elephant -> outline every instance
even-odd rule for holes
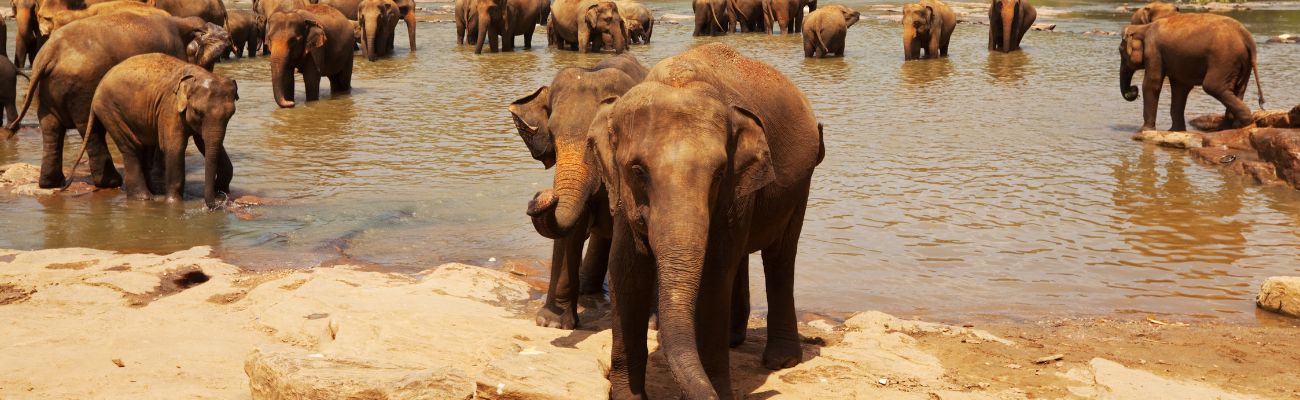
[[[939,0],[923,0],[914,4],[908,4],[903,7],[903,36],[904,60],[910,60],[928,58],[947,57],[949,43],[952,33],[956,26],[956,16],[948,6]]]
[[[396,3],[391,0],[364,0],[359,9],[357,22],[362,34],[360,37],[362,50],[367,60],[373,61],[382,56],[388,56],[392,54],[395,33],[395,29],[400,17]]]
[[[4,18],[0,18],[0,55],[7,56],[7,37],[8,33],[7,24],[4,20]]]
[[[359,20],[359,11],[364,0],[320,0],[314,4],[326,5],[334,8],[341,12],[349,20]]]
[[[645,80],[620,97],[602,100],[588,137],[614,216],[609,268],[615,319],[611,357],[611,398],[639,398],[645,395],[647,321],[653,305],[657,303],[659,343],[676,381],[688,399],[731,398],[728,347],[743,343],[748,313],[748,254],[762,251],[770,313],[764,367],[778,369],[796,366],[802,357],[793,298],[794,264],[814,169],[824,157],[821,129],[805,96],[790,80],[770,66],[743,56],[725,44],[713,43],[693,48],[654,65]]]
[[[98,15],[120,12],[127,12],[144,15],[153,15],[170,16],[170,13],[147,4],[132,0],[116,0],[93,4],[82,10],[72,10],[62,11],[55,14],[50,28],[50,32],[56,31],[62,27],[74,21]]]
[[[578,325],[577,300],[582,286],[593,287],[580,278],[579,272],[596,270],[585,281],[594,280],[596,288],[603,281],[605,264],[609,249],[610,219],[605,195],[591,159],[587,155],[586,141],[594,110],[602,99],[622,94],[642,80],[647,71],[632,55],[624,53],[601,61],[591,68],[568,67],[560,71],[551,83],[512,103],[509,108],[519,133],[531,154],[547,168],[555,167],[553,188],[538,193],[530,203],[527,212],[539,234],[554,240],[551,279],[545,303],[536,316],[537,325],[573,330]],[[589,240],[587,255],[583,257],[583,242]]]
[[[263,20],[268,22],[271,15],[278,11],[291,11],[303,8],[310,4],[307,0],[253,0],[252,8],[255,13],[263,17]],[[264,22],[262,30],[264,36],[262,49],[263,55],[270,55],[270,50],[266,44],[266,40],[265,35],[267,31],[266,23]]]
[[[1020,43],[1026,32],[1030,30],[1036,18],[1036,9],[1026,0],[994,0],[989,10],[989,20],[990,24],[988,49],[1006,52],[1014,51],[1020,48]]]
[[[653,32],[654,22],[654,16],[652,11],[647,7],[640,3],[632,1],[617,2],[620,14],[623,18],[627,32],[625,36],[628,38],[629,43],[639,43],[648,44]]]
[[[166,54],[153,53],[135,56],[124,61],[107,72],[96,89],[88,119],[86,137],[102,141],[105,133],[112,137],[123,159],[125,192],[133,199],[151,199],[149,171],[160,166],[165,173],[164,195],[169,203],[182,200],[185,177],[185,151],[190,137],[204,157],[204,202],[209,209],[216,208],[216,193],[228,193],[234,169],[224,146],[227,125],[235,110],[238,89],[235,81]],[[163,165],[152,165],[156,159],[162,160]]]
[[[774,26],[779,28],[783,33],[788,34],[802,32],[803,21],[804,17],[803,8],[807,2],[804,0],[764,0],[769,14],[768,18]],[[812,9],[816,9],[815,1],[813,2]]]
[[[85,10],[87,7],[83,0],[39,0],[36,7],[37,25],[40,36],[47,41],[53,29],[55,16],[68,11]]]
[[[1173,120],[1170,131],[1182,131],[1186,130],[1184,113],[1187,97],[1194,86],[1201,85],[1205,92],[1226,106],[1224,122],[1234,119],[1237,126],[1247,126],[1253,122],[1251,111],[1243,100],[1253,70],[1255,76],[1260,108],[1264,108],[1264,95],[1259,80],[1256,62],[1257,51],[1253,36],[1240,22],[1228,17],[1210,14],[1176,14],[1145,25],[1130,25],[1125,27],[1120,46],[1120,90],[1126,101],[1134,101],[1139,97],[1137,88],[1131,85],[1133,75],[1139,70],[1144,70],[1142,92],[1144,96],[1142,130],[1154,130],[1159,97],[1165,78],[1169,79],[1172,92],[1171,116]]]
[[[306,94],[306,101],[318,100],[319,95],[319,84],[322,77],[329,77],[331,93],[349,92],[353,63],[353,55],[355,43],[354,31],[348,19],[339,11],[329,6],[314,4],[291,12],[279,12],[272,14],[268,22],[266,46],[270,48],[271,79],[275,101],[280,108],[294,108],[294,69],[302,73]]]
[[[1156,0],[1136,10],[1131,18],[1131,25],[1139,25],[1148,24],[1157,20],[1176,14],[1180,11],[1177,5]]]
[[[491,52],[497,52],[503,47],[502,39],[511,38],[510,26],[506,20],[506,14],[508,7],[507,0],[476,0],[472,2],[473,8],[468,11],[474,14],[473,19],[476,24],[475,53],[480,55],[486,42]]]
[[[17,120],[16,95],[16,85],[18,76],[22,76],[30,81],[30,77],[26,74],[18,70],[13,63],[6,58],[0,57],[0,106],[4,108],[3,120],[12,122]]]
[[[224,26],[227,15],[227,10],[222,0],[149,0],[149,3],[160,9],[164,10],[177,17],[199,17],[206,21],[220,26]]]
[[[694,27],[693,36],[703,36],[724,35],[734,28],[732,20],[731,7],[728,0],[693,0],[692,5],[694,13]]]
[[[612,45],[616,53],[622,53],[626,48],[627,40],[624,35],[626,28],[616,3],[605,0],[556,0],[551,7],[551,20],[548,26],[554,34],[553,38],[558,48],[563,48],[567,43],[572,49],[582,52],[599,51],[607,44]],[[607,34],[613,43],[605,43],[601,38]]]
[[[772,21],[769,17],[772,14],[767,7],[769,3],[764,0],[729,0],[732,18],[732,23],[728,25],[728,32],[735,32],[738,27],[740,32],[761,32],[770,33]]]
[[[454,4],[454,13],[458,45],[467,43],[472,44],[477,43],[477,36],[478,24],[476,8],[477,8],[477,0],[456,0]]]
[[[250,11],[242,10],[233,10],[228,13],[225,26],[226,30],[230,33],[232,40],[232,51],[236,57],[243,57],[245,51],[250,58],[255,56],[265,36],[265,17]]]
[[[531,41],[537,25],[545,23],[549,0],[507,0],[507,9],[504,17],[509,29],[509,36],[504,36],[503,50],[512,51],[514,47],[514,36],[524,35],[524,49],[531,49]]]
[[[17,26],[16,26],[14,63],[17,68],[22,68],[28,62],[33,62],[45,39],[40,33],[36,10],[38,5],[38,0],[12,0],[12,6]]]
[[[860,13],[841,5],[832,5],[818,9],[807,16],[803,33],[804,51],[805,57],[826,57],[831,55],[841,58],[844,54],[844,45],[847,29],[860,20]]]
[[[42,188],[61,188],[65,180],[62,167],[63,143],[67,129],[77,129],[85,138],[87,118],[95,88],[106,72],[118,63],[136,55],[151,53],[162,53],[185,59],[208,70],[229,50],[231,39],[223,28],[195,17],[183,18],[168,16],[127,13],[112,13],[74,21],[53,34],[34,60],[29,84],[21,113],[7,128],[14,130],[35,99],[39,97],[38,115],[42,132],[44,150],[38,185]],[[99,187],[118,187],[121,181],[103,141],[89,140],[86,144],[90,158],[93,183]]]
[[[409,42],[409,48],[411,52],[415,52],[417,48],[416,39],[416,27],[417,21],[415,15],[415,0],[393,0],[398,6],[398,13],[405,22],[407,30]]]

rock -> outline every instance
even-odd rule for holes
[[[1300,125],[1292,125],[1292,120],[1300,124],[1300,104],[1289,111],[1285,110],[1259,110],[1252,113],[1253,122],[1256,127],[1262,128],[1266,127],[1283,128],[1300,128]],[[1196,117],[1187,122],[1194,128],[1201,131],[1215,131],[1220,130],[1222,125],[1224,116],[1221,114],[1209,114]]]
[[[477,378],[480,397],[490,399],[589,399],[608,397],[610,384],[607,379],[576,379],[569,381],[554,379],[558,376],[604,377],[609,369],[602,365],[597,358],[569,353],[555,353],[528,348],[514,355],[494,360]]]
[[[1139,132],[1133,136],[1133,140],[1154,143],[1162,146],[1187,149],[1194,148],[1198,148],[1203,146],[1203,139],[1201,135],[1189,132],[1161,131],[1148,130]]]
[[[1262,283],[1256,302],[1259,307],[1269,311],[1300,318],[1300,277],[1270,277]]]
[[[1289,34],[1285,34],[1281,35],[1275,36],[1266,40],[1267,43],[1278,43],[1289,44],[1300,43],[1300,36],[1293,35]]]
[[[1300,188],[1300,130],[1272,128],[1262,128],[1254,131],[1251,136],[1251,144],[1257,151],[1261,160],[1269,162],[1276,167],[1277,176],[1293,187]]]
[[[1207,147],[1217,147],[1221,146],[1233,149],[1244,150],[1252,150],[1254,149],[1250,143],[1250,137],[1255,128],[1247,128],[1243,129],[1232,129],[1205,133],[1201,135],[1203,138],[1203,145]]]
[[[472,397],[475,392],[474,382],[463,372],[451,367],[422,370],[382,364],[369,361],[313,357],[300,350],[271,350],[255,349],[246,359],[244,368],[254,400],[316,400],[339,399],[462,399]]]
[[[1095,28],[1091,30],[1083,33],[1084,35],[1093,36],[1113,36],[1118,35],[1118,33],[1109,31],[1102,30],[1098,28]]]
[[[1253,396],[1229,392],[1200,382],[1183,381],[1162,377],[1146,371],[1129,368],[1112,361],[1100,358],[1094,358],[1084,367],[1074,368],[1059,376],[1078,382],[1079,386],[1069,386],[1068,391],[1077,397],[1096,399],[1131,399],[1146,398],[1158,392],[1160,398],[1195,400],[1237,400],[1258,399]]]
[[[1031,26],[1031,30],[1038,31],[1054,31],[1056,24],[1035,24]]]

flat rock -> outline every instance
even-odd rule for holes
[[[1269,277],[1261,286],[1256,301],[1258,307],[1269,311],[1300,318],[1300,277]]]
[[[1154,393],[1160,398],[1190,400],[1253,400],[1259,397],[1224,391],[1219,388],[1199,382],[1183,381],[1162,377],[1146,371],[1126,367],[1116,362],[1101,358],[1094,358],[1084,367],[1074,368],[1060,375],[1065,378],[1079,382],[1081,385],[1069,387],[1071,393],[1082,398],[1113,400],[1150,398]]]
[[[1168,131],[1160,131],[1149,130],[1139,132],[1132,137],[1135,140],[1152,143],[1162,146],[1187,149],[1194,148],[1198,148],[1203,146],[1203,137],[1198,134],[1190,132]]]
[[[464,372],[450,367],[427,369],[410,368],[371,361],[329,358],[299,350],[269,350],[257,349],[247,356],[244,368],[249,378],[252,399],[259,400],[399,399],[463,399],[473,397],[475,390],[474,383]]]

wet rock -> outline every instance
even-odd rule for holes
[[[1151,130],[1147,131],[1141,131],[1133,136],[1133,140],[1135,140],[1152,143],[1167,147],[1182,148],[1186,149],[1203,147],[1203,139],[1201,135],[1192,132],[1158,131]]]
[[[1206,133],[1201,135],[1204,138],[1203,145],[1207,147],[1217,147],[1221,146],[1233,149],[1246,150],[1253,150],[1250,140],[1251,133],[1254,129],[1250,128],[1248,129],[1232,129]]]
[[[45,195],[54,193],[53,189],[42,189],[38,187],[37,183],[39,176],[39,167],[31,164],[23,163],[14,163],[0,166],[0,187],[19,195]]]
[[[1031,30],[1038,31],[1052,31],[1056,28],[1056,24],[1035,24],[1031,26]]]
[[[1252,113],[1253,122],[1255,127],[1294,128],[1300,128],[1300,104],[1290,110],[1259,110]],[[1201,131],[1216,131],[1221,129],[1224,117],[1222,114],[1209,114],[1199,116],[1188,121],[1188,124],[1194,128]]]
[[[1093,30],[1087,31],[1082,34],[1092,36],[1114,36],[1119,34],[1116,32],[1106,31],[1098,28],[1094,28]]]
[[[1300,36],[1293,35],[1289,34],[1285,34],[1281,35],[1275,36],[1266,40],[1267,43],[1272,43],[1291,44],[1300,43]]]
[[[1294,187],[1300,188],[1300,130],[1272,128],[1262,128],[1254,131],[1251,136],[1251,144],[1257,151],[1261,160],[1267,161],[1276,167],[1277,176]]]
[[[1258,307],[1269,311],[1300,318],[1300,277],[1270,277],[1262,284],[1256,299]]]
[[[300,350],[271,350],[255,349],[246,359],[244,369],[248,376],[253,400],[283,400],[370,399],[451,399],[470,398],[474,393],[473,381],[463,372],[454,368],[419,369],[390,365],[375,361],[348,359],[338,359],[317,354],[310,354]]]
[[[1191,153],[1199,159],[1210,165],[1223,168],[1228,172],[1253,177],[1256,183],[1267,185],[1284,184],[1276,175],[1273,164],[1260,160],[1257,153],[1252,149],[1236,149],[1220,145],[1216,146],[1191,149]]]

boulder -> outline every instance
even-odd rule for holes
[[[1162,146],[1187,149],[1203,147],[1203,138],[1200,134],[1189,132],[1167,131],[1159,131],[1150,130],[1139,132],[1133,136],[1133,140],[1154,143]]]
[[[1270,277],[1262,284],[1256,300],[1258,307],[1269,311],[1300,318],[1300,277]]]
[[[297,349],[289,350],[271,350],[255,349],[246,359],[244,369],[249,378],[252,399],[257,400],[398,399],[464,399],[473,397],[476,389],[473,381],[462,371],[449,367],[433,369],[415,369],[370,361],[329,358]]]
[[[1284,34],[1282,35],[1274,36],[1266,40],[1267,43],[1278,43],[1289,44],[1300,43],[1300,36],[1288,34]]]
[[[1300,128],[1300,104],[1289,111],[1287,110],[1259,110],[1252,113],[1253,122],[1255,127],[1262,128],[1268,127],[1279,128]],[[1188,121],[1188,125],[1200,131],[1217,131],[1221,129],[1224,117],[1222,114],[1210,114],[1198,116]],[[1297,125],[1293,125],[1292,121],[1296,121]]]
[[[1251,136],[1251,143],[1258,153],[1261,160],[1269,162],[1275,166],[1277,176],[1294,187],[1300,188],[1300,130],[1271,128],[1262,128],[1254,131]]]
[[[1226,147],[1231,149],[1244,150],[1253,150],[1250,141],[1250,135],[1256,129],[1250,128],[1243,128],[1241,129],[1231,129],[1206,133],[1202,135],[1204,139],[1203,145],[1207,147]]]
[[[1056,24],[1035,24],[1031,26],[1031,30],[1038,31],[1052,31],[1056,28]]]

